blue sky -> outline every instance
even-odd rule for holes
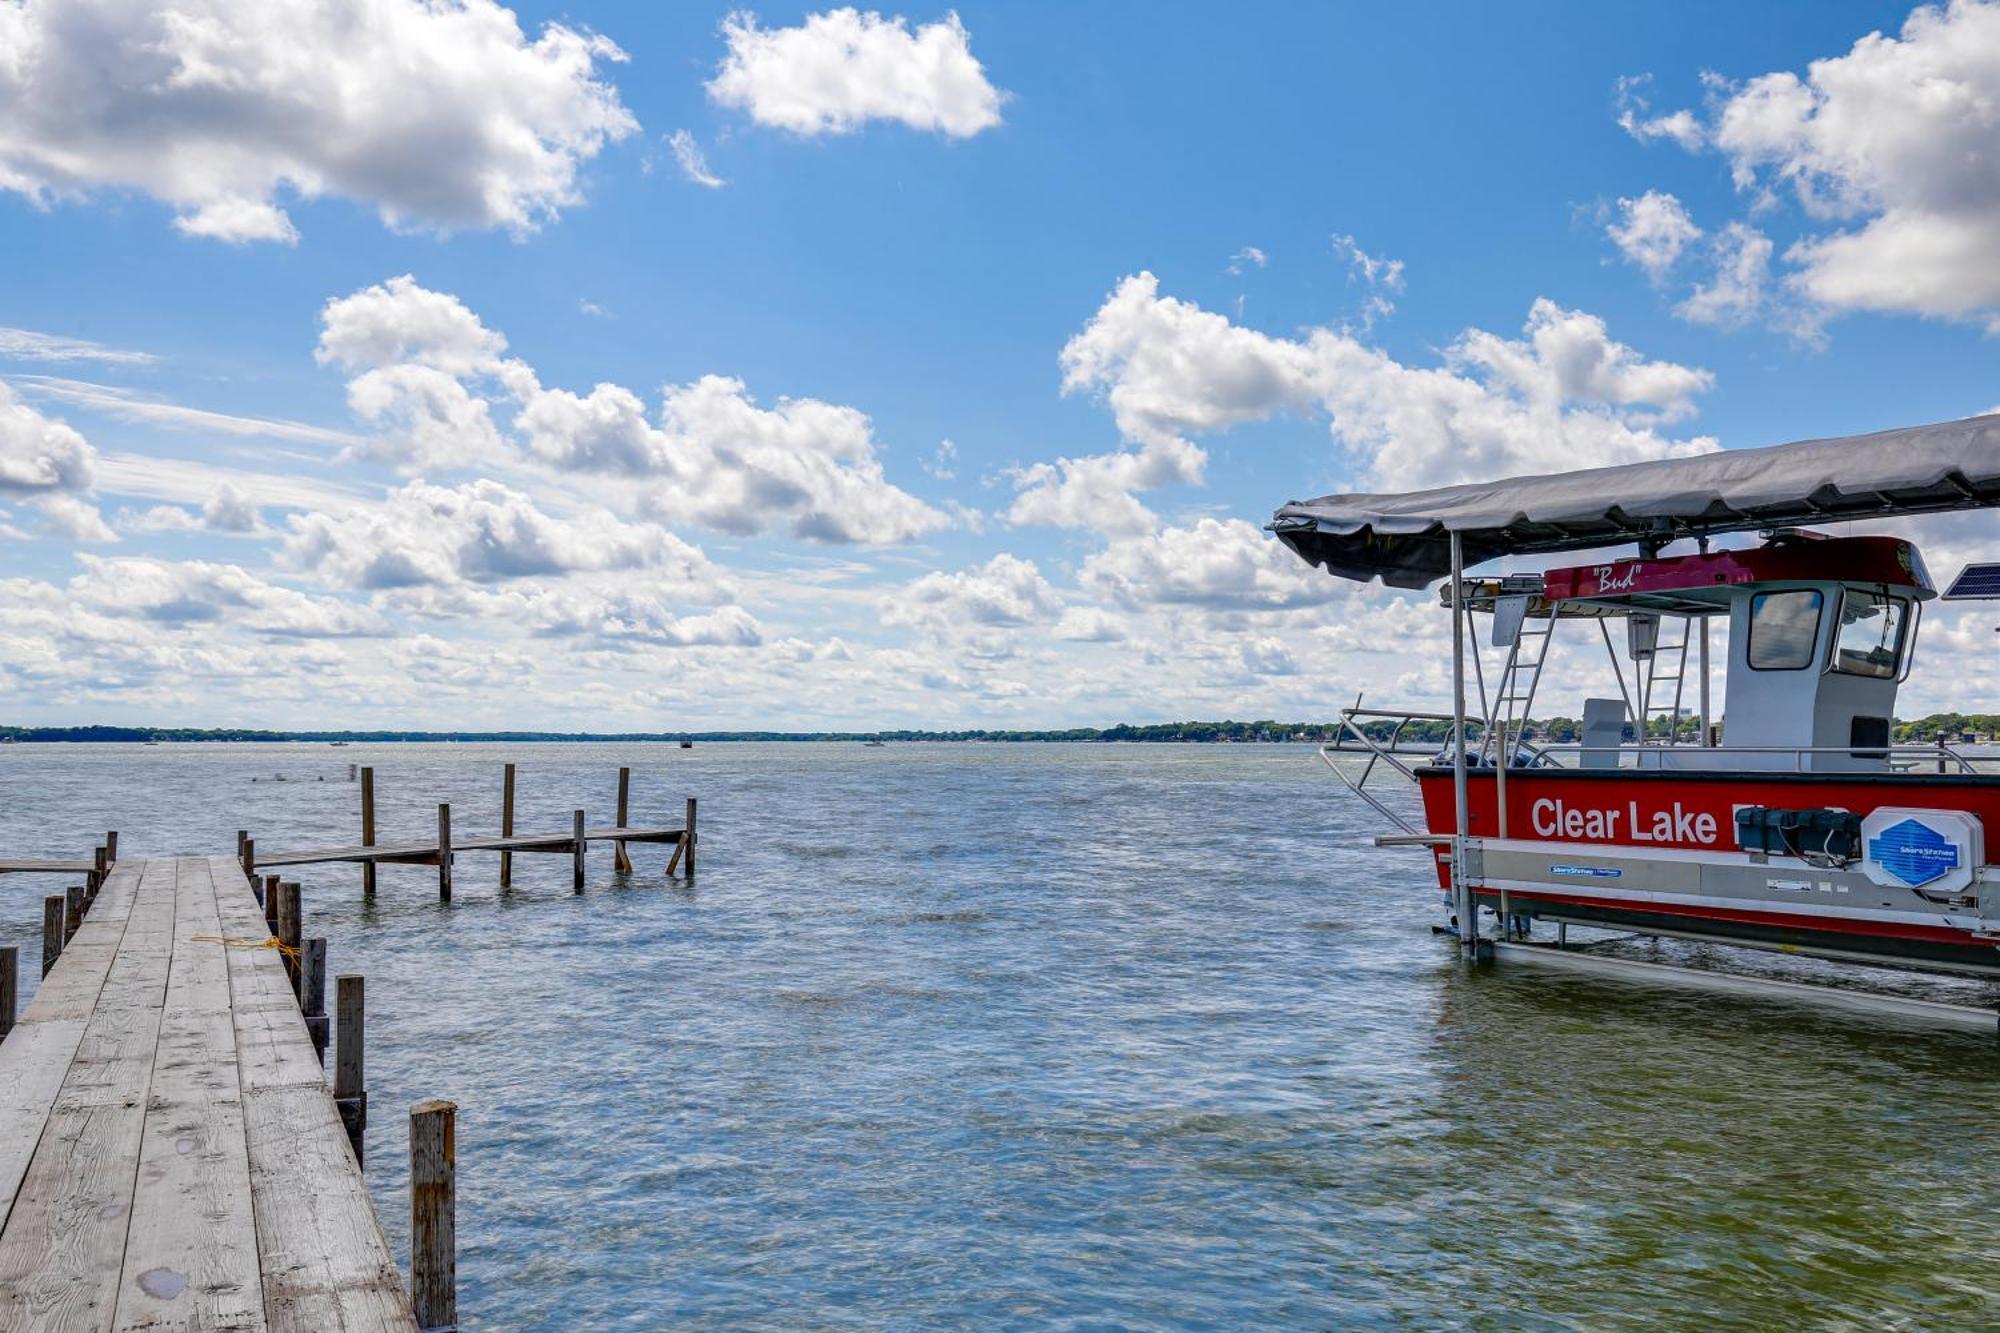
[[[338,25],[312,4],[201,0],[179,28],[145,4],[0,2],[0,376],[1,688],[9,721],[625,727],[1101,724],[1183,716],[1324,715],[1360,681],[1434,699],[1439,625],[1428,600],[1332,584],[1256,533],[1283,500],[1868,430],[1977,413],[1998,403],[1988,323],[2000,299],[2000,167],[1990,156],[2000,22],[1986,5],[1667,6],[1411,7],[983,6],[869,13],[804,8],[529,4],[438,10],[379,0]],[[1942,620],[1937,652],[1982,651],[1970,621]],[[1942,679],[1912,701],[1955,701]]]

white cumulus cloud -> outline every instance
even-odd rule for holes
[[[1130,609],[1177,605],[1215,610],[1272,611],[1315,605],[1335,599],[1346,591],[1337,581],[1309,566],[1281,544],[1244,520],[1203,518],[1192,525],[1166,528],[1157,533],[1118,539],[1086,560],[1079,574],[1082,585]]]
[[[1062,354],[1065,390],[1099,392],[1134,449],[1020,469],[1011,520],[1132,530],[1152,527],[1154,519],[1133,493],[1173,482],[1198,482],[1205,453],[1188,438],[1283,414],[1324,418],[1347,457],[1369,481],[1404,488],[1491,476],[1598,466],[1712,450],[1713,440],[1667,438],[1658,427],[1693,413],[1694,399],[1712,385],[1710,372],[1644,357],[1611,337],[1601,318],[1536,300],[1518,339],[1470,329],[1448,347],[1440,367],[1406,366],[1347,330],[1315,327],[1297,339],[1274,337],[1159,292],[1156,277],[1145,272],[1125,279]]]
[[[741,535],[777,530],[828,543],[894,543],[945,527],[949,517],[887,481],[869,417],[855,408],[802,397],[760,406],[741,380],[714,374],[664,389],[656,420],[637,392],[603,381],[586,393],[544,387],[526,362],[506,356],[507,342],[454,296],[425,289],[406,275],[326,303],[318,358],[355,373],[348,386],[349,405],[380,432],[353,452],[432,474],[508,460],[566,472],[615,475],[644,481],[641,499],[649,513]]]
[[[2000,322],[2000,155],[1993,147],[2000,132],[2000,5],[1983,0],[1917,6],[1897,34],[1868,33],[1845,53],[1812,61],[1802,74],[1783,69],[1735,84],[1711,77],[1708,110],[1693,133],[1672,136],[1690,150],[1709,148],[1727,158],[1736,184],[1763,210],[1788,193],[1798,206],[1806,232],[1784,251],[1786,285],[1796,298],[1821,312],[1878,311]],[[1720,257],[1738,271],[1721,273],[1717,296],[1696,300],[1683,309],[1692,315],[1735,311],[1756,251],[1739,242]]]
[[[1003,94],[990,83],[970,50],[970,36],[956,14],[911,29],[905,19],[843,8],[808,16],[796,27],[765,29],[751,13],[732,14],[723,26],[728,52],[707,90],[717,104],[746,111],[755,122],[808,136],[852,132],[871,120],[897,121],[913,129],[964,139],[999,124]]]
[[[493,582],[576,571],[647,569],[682,582],[706,581],[710,565],[699,549],[652,524],[626,523],[605,512],[560,519],[540,509],[528,495],[487,479],[453,488],[416,481],[394,492],[379,506],[357,507],[340,514],[310,513],[290,516],[285,555],[295,567],[313,570],[336,585],[364,589]]]
[[[996,554],[983,566],[952,572],[934,571],[894,591],[882,600],[882,613],[887,623],[929,626],[1017,627],[1056,619],[1062,608],[1061,598],[1032,562],[1007,553]]]
[[[1606,232],[1627,260],[1639,266],[1656,284],[1676,265],[1686,248],[1703,234],[1679,199],[1671,193],[1650,190],[1637,197],[1622,197],[1617,200],[1618,217],[1607,225]]]
[[[599,68],[625,56],[606,38],[552,22],[530,41],[513,12],[492,0],[377,0],[345,5],[303,0],[184,0],[169,6],[130,0],[63,0],[0,6],[0,185],[42,204],[110,189],[144,191],[177,209],[176,227],[188,234],[236,242],[297,240],[283,200],[334,195],[371,205],[392,228],[502,227],[528,232],[580,200],[579,169],[606,144],[638,128]]]
[[[0,380],[0,494],[87,490],[93,483],[96,451],[79,432],[65,423],[45,416],[18,399],[6,383]]]
[[[213,622],[233,623],[273,636],[314,638],[381,634],[385,626],[373,612],[330,597],[312,595],[271,583],[236,565],[199,561],[172,562],[138,557],[111,559],[81,555],[84,572],[69,582],[72,598],[105,615],[130,617],[175,626]]]

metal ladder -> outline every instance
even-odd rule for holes
[[[1635,663],[1639,692],[1638,740],[1641,745],[1651,741],[1650,722],[1657,715],[1667,722],[1663,744],[1677,744],[1693,616],[1675,616],[1681,627],[1679,643],[1662,643],[1657,636],[1651,656],[1642,664]],[[1673,686],[1671,702],[1656,702],[1660,688],[1668,684]],[[1670,660],[1672,670],[1664,670],[1662,665]],[[1663,626],[1668,617],[1661,615],[1658,622]]]
[[[1528,599],[1521,596],[1519,609],[1505,608],[1507,615],[1519,614],[1519,622],[1514,628],[1507,660],[1497,680],[1479,752],[1481,762],[1505,763],[1510,757],[1499,753],[1513,746],[1528,719],[1548,654],[1556,621],[1554,614],[1538,619],[1526,614]],[[1496,619],[1504,610],[1496,605]],[[1502,603],[1516,599],[1503,597]]]

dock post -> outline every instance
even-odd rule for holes
[[[66,909],[63,939],[65,944],[74,936],[82,923],[84,902],[86,891],[83,886],[73,886],[66,890],[65,899]]]
[[[242,842],[240,850],[243,871],[248,879],[255,881],[255,839],[246,836]]]
[[[0,947],[0,1039],[4,1039],[15,1023],[17,1011],[18,979],[18,948],[14,946]]]
[[[440,1099],[416,1103],[410,1110],[411,1296],[417,1323],[422,1329],[447,1329],[456,1327],[455,1256],[455,1104]]]
[[[115,831],[107,831],[105,843],[107,867],[116,863],[118,856],[119,833]]]
[[[325,1010],[326,940],[321,936],[303,941],[301,956],[302,971],[301,1008],[315,1050],[323,1067],[328,1043],[329,1023]]]
[[[297,882],[280,882],[278,897],[278,927],[277,934],[289,979],[296,998],[300,997],[302,974],[298,953],[284,950],[298,951],[302,945],[301,888]]]
[[[630,776],[630,767],[621,767],[618,772],[618,785],[616,811],[616,826],[621,830],[629,826],[628,819]],[[617,873],[627,875],[633,874],[633,867],[624,840],[614,842],[614,868]]]
[[[346,973],[336,978],[336,1004],[337,1042],[333,1096],[358,1163],[362,1161],[366,1122],[364,1042],[365,985],[363,975]]]
[[[373,766],[363,766],[360,770],[361,826],[362,846],[371,847],[375,845],[374,774]],[[363,861],[363,898],[372,899],[375,895],[377,879],[377,865],[375,861]]]
[[[46,979],[60,955],[65,941],[64,930],[66,899],[65,895],[52,895],[45,898],[44,905],[42,975]]]
[[[108,867],[107,848],[102,844],[93,849],[93,869],[89,873],[83,890],[86,896],[95,898],[107,874]]]
[[[272,875],[265,878],[265,891],[263,901],[265,920],[271,936],[278,937],[280,881],[278,876]]]
[[[515,799],[516,769],[515,763],[507,763],[504,767],[501,819],[500,833],[503,839],[513,836]],[[500,853],[499,886],[503,888],[511,887],[512,851],[503,849]]]
[[[249,837],[248,831],[244,829],[238,829],[237,834],[236,848],[238,859],[241,860],[243,855],[245,844]]]
[[[685,848],[685,872],[687,880],[691,883],[695,875],[695,856],[697,840],[696,829],[697,801],[695,797],[687,797],[685,808],[683,840]]]
[[[580,894],[584,891],[586,870],[585,814],[581,809],[573,811],[573,893]]]
[[[441,902],[450,902],[452,895],[452,864],[453,856],[451,844],[450,805],[441,803],[437,809],[438,827],[438,846],[439,897]]]

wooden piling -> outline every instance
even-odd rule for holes
[[[278,912],[277,938],[284,949],[280,950],[296,998],[301,995],[302,972],[299,955],[295,952],[302,946],[302,917],[301,886],[296,882],[280,882],[277,898]]]
[[[266,923],[272,937],[278,937],[280,882],[278,875],[266,877],[263,904]]]
[[[81,925],[83,917],[83,908],[86,892],[84,886],[71,886],[65,893],[65,920],[63,937],[65,945],[75,934]]]
[[[369,847],[375,846],[374,773],[372,766],[363,766],[360,771],[361,827],[362,846]],[[377,884],[377,864],[371,860],[362,864],[364,898],[373,899]]]
[[[630,779],[630,767],[621,767],[618,772],[618,782],[616,816],[616,827],[622,830],[628,826],[628,814]],[[617,873],[628,875],[633,873],[633,867],[624,840],[614,842],[614,867]]]
[[[106,832],[106,856],[107,866],[116,863],[118,856],[119,833],[115,830]]]
[[[449,1101],[431,1100],[418,1103],[410,1110],[411,1298],[418,1325],[424,1329],[456,1328],[455,1255],[455,1105]]]
[[[66,911],[66,895],[52,895],[45,898],[44,907],[42,977],[46,978],[60,956],[65,942],[64,927]]]
[[[503,838],[513,836],[516,780],[516,765],[508,762],[504,767],[501,821],[500,833]],[[503,888],[510,887],[513,855],[510,850],[502,850],[500,855],[499,885]]]
[[[324,1066],[329,1032],[329,1020],[325,1010],[326,941],[322,936],[303,940],[301,952],[302,979],[300,996],[302,1013],[317,1055]]]
[[[580,895],[585,888],[586,866],[585,816],[584,810],[575,810],[573,814],[572,832],[573,836],[572,848],[573,858],[573,892]]]
[[[239,853],[244,873],[248,879],[255,881],[255,839],[245,836],[242,840]]]
[[[333,1093],[338,1110],[358,1163],[362,1160],[366,1123],[365,1057],[364,1050],[365,987],[363,975],[345,974],[336,978],[336,1057]]]
[[[4,1039],[14,1026],[17,1014],[18,980],[18,948],[14,946],[0,947],[0,1041]]]
[[[450,902],[452,895],[452,861],[450,805],[441,803],[437,808],[438,830],[438,853],[439,897],[442,902]]]
[[[685,874],[688,881],[692,882],[695,876],[696,830],[697,802],[695,797],[686,798],[683,838],[683,844],[685,848]]]
[[[241,860],[244,852],[245,845],[249,837],[248,831],[240,828],[237,832],[236,847],[236,853],[239,860]]]
[[[94,898],[99,891],[108,871],[107,848],[102,844],[93,849],[93,869],[88,875],[82,891],[87,898]]]

